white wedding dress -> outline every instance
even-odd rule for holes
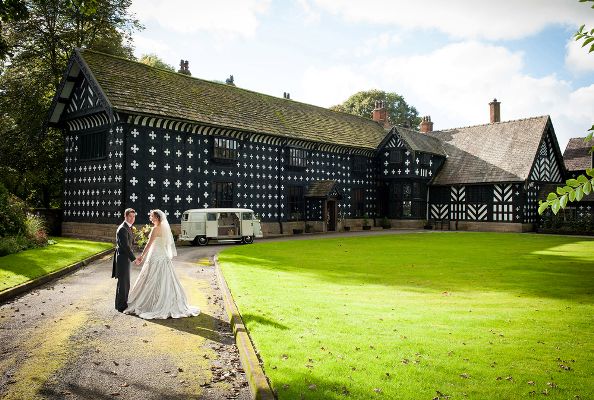
[[[186,295],[175,273],[172,261],[166,252],[165,241],[161,236],[155,238],[149,250],[140,273],[129,294],[128,306],[124,313],[129,314],[134,314],[144,319],[160,319],[189,317],[199,315],[199,309],[188,304]]]

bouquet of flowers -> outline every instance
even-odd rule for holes
[[[136,228],[135,226],[132,227],[132,231],[134,235],[134,241],[136,245],[138,248],[142,248],[147,244],[151,230],[152,226],[150,224],[146,224],[140,228]]]

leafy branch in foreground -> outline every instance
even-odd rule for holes
[[[549,193],[545,201],[540,201],[538,212],[542,215],[550,206],[554,214],[557,214],[559,210],[567,206],[568,202],[581,201],[584,196],[589,194],[592,192],[594,184],[594,168],[585,170],[587,175],[581,175],[576,178],[578,179],[570,179],[566,181],[566,186],[561,187],[557,187],[556,192]]]

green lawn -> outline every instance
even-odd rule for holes
[[[114,246],[112,244],[59,237],[61,238],[51,238],[58,243],[41,248],[31,249],[18,253],[0,257],[0,292],[7,289],[39,277],[58,270],[82,260]]]
[[[280,399],[318,398],[455,399],[517,399],[531,397],[561,399],[593,399],[594,395],[594,241],[585,238],[521,234],[465,233],[451,232],[271,242],[230,248],[219,255],[222,269],[249,331],[264,362],[264,369]]]

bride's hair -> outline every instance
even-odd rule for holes
[[[159,213],[157,211],[159,210],[154,209],[152,210],[150,210],[149,214],[150,214],[160,222],[161,222],[161,217]]]

